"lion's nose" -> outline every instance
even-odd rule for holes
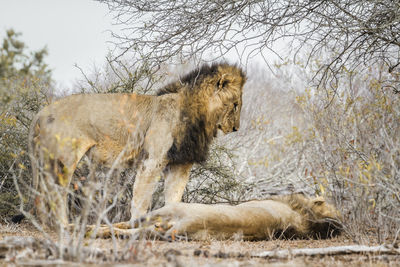
[[[239,130],[235,127],[233,127],[233,132],[235,132]]]

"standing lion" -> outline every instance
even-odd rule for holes
[[[68,224],[67,197],[67,189],[49,193],[50,183],[55,182],[68,189],[78,163],[85,154],[89,154],[93,161],[108,167],[116,164],[125,168],[136,167],[136,174],[131,205],[131,221],[145,214],[150,205],[153,191],[163,172],[165,180],[165,204],[180,202],[192,165],[206,160],[210,144],[219,129],[226,133],[239,130],[243,86],[246,80],[245,74],[236,66],[223,63],[210,65],[206,64],[158,91],[157,95],[121,94],[80,94],[68,96],[53,103],[41,110],[34,119],[30,129],[29,140],[34,186],[41,194],[53,194],[54,203],[37,202],[39,213],[53,213],[55,218],[64,225]]]

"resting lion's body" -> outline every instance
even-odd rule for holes
[[[165,203],[180,202],[193,163],[203,162],[207,157],[208,148],[218,129],[226,133],[236,131],[239,127],[243,85],[246,79],[240,68],[226,64],[205,65],[161,89],[157,95],[119,94],[86,94],[72,95],[54,102],[39,112],[33,121],[29,136],[30,153],[35,186],[43,190],[52,179],[64,187],[69,186],[76,167],[81,158],[88,153],[93,161],[106,166],[114,165],[137,168],[131,207],[132,220],[145,213],[150,205],[152,193],[161,175],[164,174],[165,182]],[[59,209],[55,214],[63,225],[67,224],[66,193],[54,200]]]
[[[236,206],[222,205],[212,205],[189,203],[172,203],[150,213],[135,223],[137,228],[129,229],[114,229],[114,233],[123,235],[142,233],[159,236],[161,233],[164,237],[173,236],[182,236],[192,240],[221,239],[267,240],[275,237],[296,238],[328,238],[336,235],[341,232],[339,212],[321,197],[310,198],[300,194],[295,194],[284,196],[276,196],[270,199],[249,201]],[[106,237],[110,235],[110,228],[104,227],[98,232],[98,236]]]

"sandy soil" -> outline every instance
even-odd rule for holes
[[[285,260],[270,259],[251,257],[251,255],[259,252],[283,249],[308,248],[319,248],[333,246],[353,245],[356,243],[344,234],[336,238],[328,240],[277,240],[253,242],[233,241],[205,241],[201,242],[187,241],[165,242],[167,241],[143,240],[138,241],[118,239],[114,240],[106,239],[84,240],[85,246],[89,248],[97,248],[105,252],[102,257],[95,259],[86,258],[82,260],[89,262],[84,266],[99,266],[100,261],[102,266],[347,266],[400,266],[400,257],[391,255],[352,255],[313,257],[297,257]],[[40,239],[45,238],[43,234],[27,222],[20,225],[0,225],[0,242],[10,236],[34,237]],[[70,262],[35,261],[35,259],[19,257],[13,258],[0,259],[0,266],[12,263],[33,265],[54,264],[58,266],[67,265],[83,266],[81,264]],[[58,239],[56,234],[50,233],[48,237],[54,240]],[[376,245],[376,241],[370,241],[367,245]]]

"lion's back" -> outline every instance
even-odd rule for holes
[[[87,147],[92,145],[96,145],[101,150],[114,152],[110,158],[114,158],[121,151],[132,136],[143,136],[151,121],[153,107],[156,103],[156,96],[146,96],[134,94],[77,94],[62,98],[52,103],[41,110],[36,116],[32,123],[30,132],[31,142],[39,144],[50,152],[54,153],[66,158],[72,153],[74,148],[78,145]]]

